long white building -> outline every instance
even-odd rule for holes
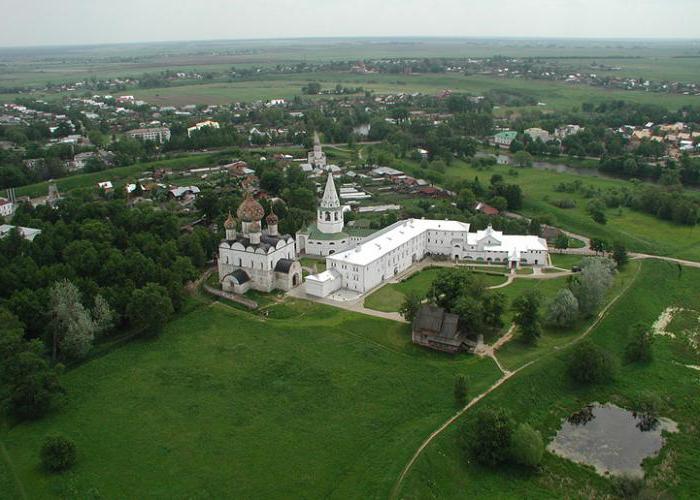
[[[363,294],[410,267],[427,256],[434,255],[446,256],[456,261],[463,260],[505,264],[510,268],[517,268],[522,264],[537,266],[548,264],[548,253],[546,241],[536,236],[524,235],[506,235],[489,227],[485,231],[469,232],[470,224],[455,221],[443,220],[410,219],[398,222],[378,232],[357,247],[326,257],[326,271],[306,277],[305,290],[310,295],[325,297],[341,289]]]

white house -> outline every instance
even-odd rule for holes
[[[14,210],[14,205],[12,201],[4,198],[0,198],[0,217],[9,217],[13,214]]]
[[[43,232],[39,229],[24,227],[17,227],[20,235],[26,240],[33,241],[35,237]],[[0,239],[4,238],[9,234],[11,230],[15,228],[16,226],[4,224],[0,226]]]
[[[524,131],[525,135],[529,136],[531,140],[535,141],[539,138],[542,142],[546,143],[552,140],[551,134],[547,131],[543,129],[539,128],[531,128]]]
[[[220,125],[217,121],[205,120],[207,121],[200,122],[189,128],[186,130],[189,138],[193,132],[198,131],[204,128],[208,128],[219,129]]]
[[[524,235],[506,235],[489,227],[485,230],[474,233],[469,232],[470,224],[454,221],[442,220],[410,219],[398,222],[380,231],[353,248],[326,258],[326,273],[306,277],[305,291],[309,294],[324,297],[340,289],[345,289],[361,294],[365,293],[406,270],[426,256],[435,255],[446,256],[455,261],[465,260],[504,264],[511,268],[516,268],[523,264],[536,266],[548,264],[548,251],[546,241],[536,236]]]
[[[145,141],[151,141],[161,143],[169,141],[171,137],[170,129],[166,127],[155,127],[153,128],[144,128],[131,130],[125,133],[129,137],[139,139]]]

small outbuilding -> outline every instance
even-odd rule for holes
[[[442,308],[431,305],[423,305],[418,311],[412,325],[412,339],[413,343],[443,352],[454,353],[460,352],[465,349],[465,339],[458,329],[459,315],[448,313]]]

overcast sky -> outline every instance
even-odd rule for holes
[[[224,0],[0,0],[0,46],[46,45],[185,40],[350,36],[490,36],[515,37],[700,38],[700,0]]]

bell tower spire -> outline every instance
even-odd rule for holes
[[[317,226],[320,231],[327,234],[333,234],[342,232],[344,225],[343,213],[340,201],[335,187],[332,173],[329,170],[323,196],[319,207],[318,214]]]

